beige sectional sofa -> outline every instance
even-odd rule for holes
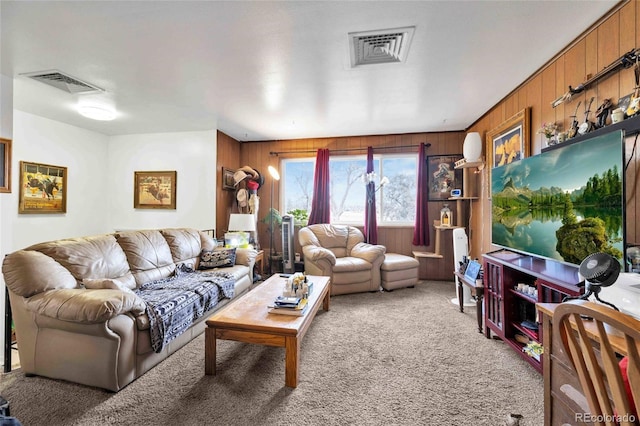
[[[204,330],[204,320],[214,311],[240,295],[250,288],[256,252],[251,249],[237,249],[234,266],[219,269],[227,281],[228,295],[220,291],[206,311],[186,330],[156,350],[152,348],[149,317],[145,311],[148,305],[140,296],[140,287],[150,282],[171,280],[182,271],[194,278],[213,276],[212,270],[202,271],[198,269],[202,250],[213,251],[215,241],[205,233],[192,228],[131,231],[41,243],[6,255],[2,269],[9,293],[22,371],[26,374],[61,379],[114,391],[120,390],[191,340]]]

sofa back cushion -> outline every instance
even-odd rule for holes
[[[198,230],[187,228],[183,228],[181,229],[164,229],[160,230],[166,241],[169,246],[173,260],[175,264],[183,263],[188,264],[195,269],[197,260],[201,250],[201,238]]]
[[[216,247],[217,241],[205,231],[198,231],[200,237],[201,243],[201,250],[214,250]]]
[[[168,277],[175,272],[175,266],[169,245],[159,230],[141,230],[135,231],[119,232],[115,234],[115,238],[125,254],[131,271],[138,286],[148,282]]]
[[[333,252],[336,257],[343,257],[350,256],[351,249],[357,244],[364,241],[364,236],[357,228],[349,226],[325,224],[317,224],[306,227],[310,232],[299,232],[301,245],[308,245],[310,244],[325,248]]]
[[[53,259],[65,268],[79,281],[86,279],[119,278],[129,288],[135,288],[135,282],[131,274],[125,253],[120,246],[113,235],[104,235],[65,239],[32,245],[26,249],[40,252]]]
[[[50,257],[37,251],[27,250],[22,250],[9,254],[4,259],[2,269],[4,280],[8,288],[14,293],[22,297],[30,297],[36,294],[55,289],[70,289],[78,287],[76,279],[69,271],[59,263]]]

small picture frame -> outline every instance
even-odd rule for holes
[[[633,94],[629,94],[627,95],[619,98],[616,108],[621,108],[625,113],[625,118],[626,116],[626,112],[629,107],[631,101],[632,95]]]
[[[134,174],[134,209],[176,209],[176,191],[177,171],[136,171]]]
[[[234,179],[235,170],[223,167],[222,170],[222,189],[224,190],[233,191],[235,190]]]
[[[19,177],[20,181],[19,194],[19,203],[18,214],[49,214],[66,213],[67,197],[67,168],[65,167],[20,161],[20,168]]]
[[[481,266],[479,262],[472,260],[470,260],[468,264],[464,274],[465,278],[469,280],[470,281],[475,282],[478,277],[480,270]]]
[[[11,193],[11,149],[12,141],[9,139],[0,138],[0,167],[2,168],[0,171],[0,193]]]
[[[428,191],[428,201],[437,201],[448,200],[451,196],[451,191],[455,189],[463,189],[463,173],[462,169],[455,169],[455,163],[463,158],[462,154],[454,154],[450,155],[436,155],[427,157]]]

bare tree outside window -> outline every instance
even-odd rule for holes
[[[331,185],[330,189],[331,203],[331,217],[332,221],[361,223],[364,221],[364,208],[366,200],[364,194],[364,184],[362,180],[362,176],[365,172],[366,168],[366,158],[362,157],[347,157],[330,161],[330,175]]]

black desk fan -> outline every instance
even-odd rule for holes
[[[587,300],[593,294],[596,300],[619,311],[617,307],[611,303],[601,300],[598,295],[602,287],[608,287],[615,283],[620,273],[620,264],[617,259],[607,253],[598,252],[587,256],[581,263],[579,267],[579,272],[586,280],[576,284],[580,287],[585,286],[585,293],[576,297],[565,297],[563,301],[578,299]]]

